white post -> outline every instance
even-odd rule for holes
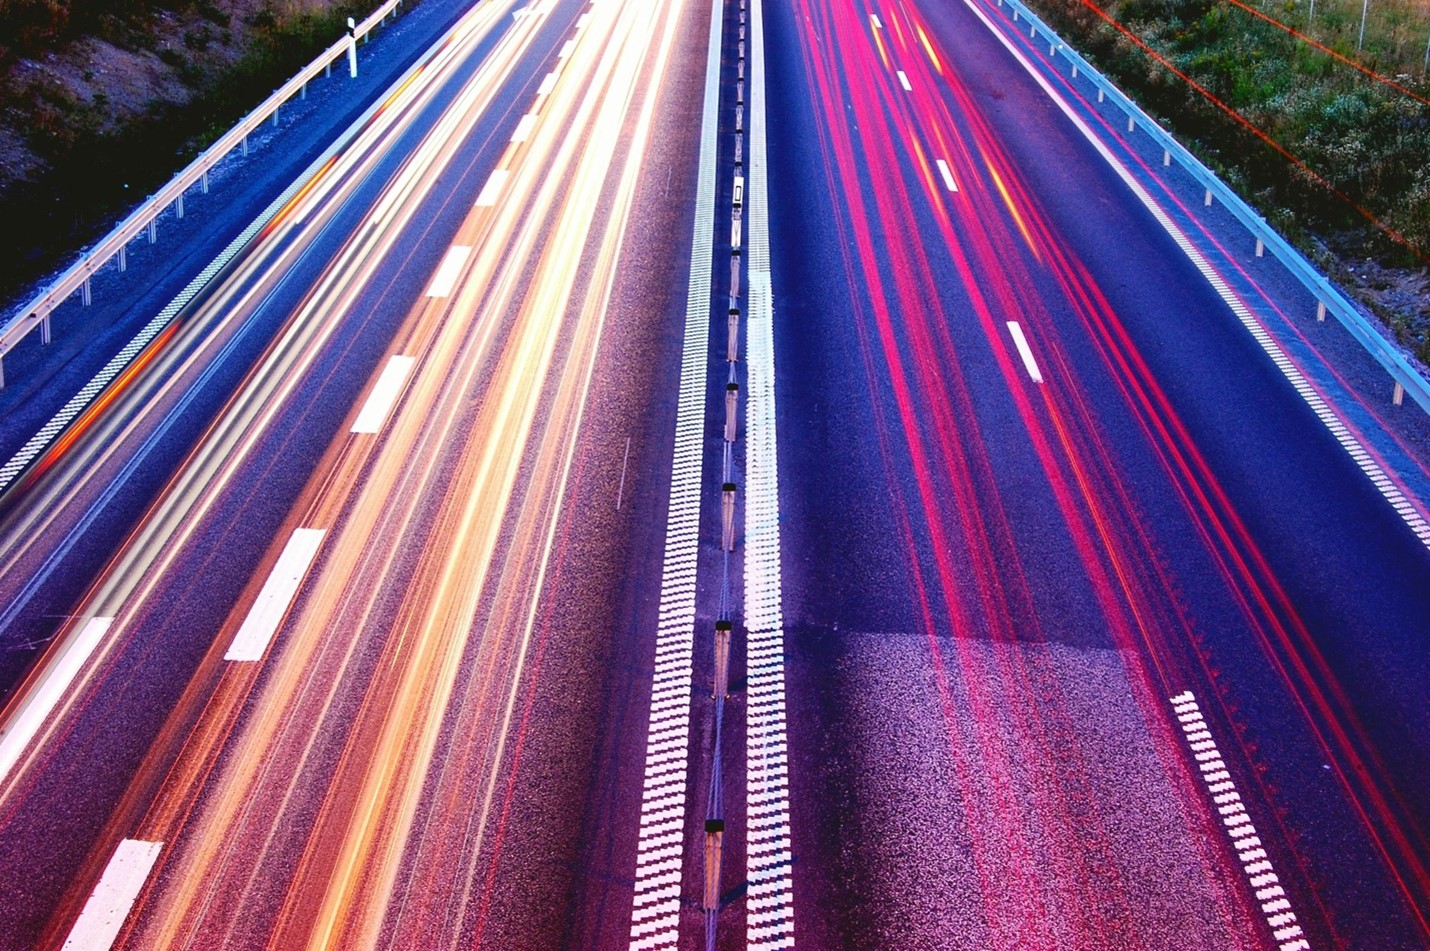
[[[178,197],[175,204],[176,213],[176,217],[180,219],[184,218],[184,198],[182,192]]]
[[[1405,391],[1403,384],[1398,381],[1394,384],[1393,397],[1393,405],[1398,406],[1403,405],[1403,399]]]
[[[1363,12],[1357,47],[1357,52],[1362,49],[1365,31],[1369,0],[1363,0]]]
[[[1326,305],[1324,301],[1317,301],[1317,313],[1316,318],[1318,322],[1324,322],[1326,315]]]
[[[127,246],[120,246],[118,258],[118,268],[121,273],[127,271]]]
[[[348,36],[349,41],[348,46],[348,55],[350,75],[351,78],[356,78],[358,74],[357,65],[357,54],[355,32],[355,28],[356,24],[354,18],[350,17],[347,20],[349,29]]]

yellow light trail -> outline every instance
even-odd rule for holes
[[[392,349],[418,360],[403,397],[378,436],[341,436],[329,450],[177,710],[109,831],[167,842],[158,881],[123,940],[132,946],[205,947],[260,941],[279,947],[452,943],[462,934],[498,775],[637,182],[683,2],[596,4],[526,142],[510,144],[495,166],[511,174],[494,206],[473,208],[452,242],[473,248],[452,295],[416,301]],[[396,251],[380,237],[401,231],[494,96],[502,71],[493,68],[486,88],[481,71],[422,144],[370,216],[383,227],[360,229],[156,510],[151,554],[99,589],[94,601],[119,600],[116,627],[135,617],[184,546],[194,544],[193,522],[233,479],[355,298]],[[304,589],[262,667],[219,660],[286,536],[299,525],[321,525],[329,532]],[[295,213],[289,227],[317,228],[331,211]],[[336,169],[322,184],[337,194],[348,178]],[[274,913],[274,875],[287,882]]]

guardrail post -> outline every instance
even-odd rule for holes
[[[307,84],[305,81],[300,88],[300,100],[306,100]]]
[[[735,443],[737,431],[737,411],[738,397],[740,388],[738,383],[731,382],[726,385],[724,438],[727,443]]]
[[[1129,133],[1135,130],[1135,116],[1130,114],[1128,115],[1127,130]]]
[[[118,253],[118,270],[122,273],[127,271],[127,246],[121,246]]]
[[[1264,256],[1264,242],[1259,236],[1256,243],[1255,256],[1259,258]]]
[[[241,143],[242,156],[246,158],[249,154],[249,147],[248,136],[244,135],[242,138]]]
[[[740,314],[738,307],[729,307],[727,330],[727,361],[734,364],[738,359],[739,321]]]
[[[1099,86],[1097,100],[1099,103],[1103,103],[1105,99],[1105,90]]]
[[[203,194],[209,194],[209,173],[207,169],[201,173],[200,179],[201,183],[201,189]]]
[[[1324,301],[1317,300],[1317,322],[1324,322],[1326,314],[1326,305]]]
[[[705,877],[703,899],[704,911],[718,911],[719,899],[720,868],[722,859],[722,838],[725,822],[721,819],[707,819],[705,825],[706,838],[705,859]]]
[[[1073,63],[1072,68],[1071,75],[1074,79],[1078,78],[1079,72],[1079,68],[1077,63]]]
[[[182,192],[177,198],[175,202],[176,217],[180,219],[184,218],[184,198]]]
[[[351,16],[347,20],[349,29],[348,34],[348,60],[349,64],[350,78],[356,78],[358,74],[357,61],[357,52],[355,32],[356,22]]]
[[[1168,168],[1171,164],[1172,156],[1170,150],[1164,150],[1163,166]]]
[[[41,319],[41,338],[42,344],[47,345],[52,341],[50,314],[48,313]]]
[[[91,279],[87,276],[84,280],[81,287],[82,306],[89,307],[92,303]]]
[[[148,223],[147,231],[148,233],[148,241],[151,245],[157,242],[157,219],[152,217]]]
[[[277,127],[279,124],[279,119],[280,109],[276,107],[275,108],[272,115],[272,121],[274,126]]]
[[[1205,191],[1204,202],[1204,206],[1209,207],[1212,205],[1213,199],[1213,191],[1208,187]]]
[[[714,656],[715,666],[713,698],[719,700],[728,694],[730,648],[732,629],[732,622],[728,620],[718,620],[715,625]]]
[[[1393,396],[1393,405],[1398,406],[1402,405],[1405,392],[1403,384],[1398,381],[1394,383]]]

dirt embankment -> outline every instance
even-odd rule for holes
[[[125,0],[0,0],[0,219],[24,222],[25,227],[0,229],[0,301],[10,300],[26,285],[65,260],[79,247],[101,236],[122,212],[166,181],[197,152],[342,33],[345,17],[367,13],[374,0]]]

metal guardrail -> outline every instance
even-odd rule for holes
[[[347,55],[350,75],[357,77],[356,44],[394,13],[403,0],[387,0],[359,24],[349,19],[349,33],[321,54],[191,162],[168,183],[139,206],[92,248],[85,251],[70,267],[10,317],[0,329],[0,388],[4,385],[3,356],[38,328],[46,344],[51,338],[50,316],[55,309],[79,290],[86,305],[90,303],[90,278],[117,255],[120,271],[127,269],[126,251],[129,243],[146,230],[151,244],[157,240],[157,218],[172,205],[180,218],[184,212],[184,194],[197,183],[207,194],[209,170],[236,148],[242,148],[247,155],[247,138],[271,117],[276,120],[279,108],[295,95],[305,95],[307,83],[330,69],[333,62]]]
[[[994,0],[998,6],[1009,6],[1015,13],[1014,22],[1020,17],[1029,21],[1029,38],[1049,43],[1050,55],[1060,55],[1072,65],[1072,78],[1084,78],[1099,91],[1099,101],[1107,98],[1129,118],[1129,132],[1135,127],[1144,131],[1207,191],[1208,196],[1219,200],[1257,240],[1257,255],[1268,249],[1318,300],[1318,319],[1328,310],[1390,375],[1394,383],[1393,402],[1398,405],[1407,392],[1423,410],[1430,414],[1430,384],[1395,345],[1344,296],[1341,291],[1225,183],[1103,75],[1020,0]]]

